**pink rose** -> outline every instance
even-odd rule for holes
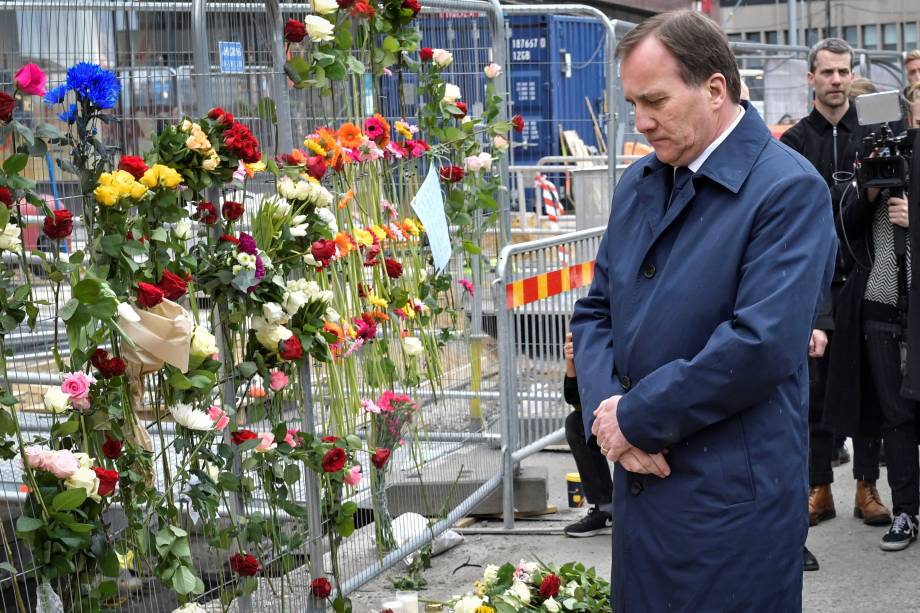
[[[344,479],[345,483],[352,486],[356,486],[360,482],[362,477],[361,466],[359,465],[355,465],[345,472]]]
[[[80,467],[78,460],[70,450],[59,450],[53,452],[46,468],[59,479],[67,479],[74,475]]]
[[[283,441],[291,447],[294,448],[298,447],[301,441],[301,438],[297,436],[297,429],[288,429],[287,433],[284,438]]]
[[[269,387],[274,391],[280,391],[288,385],[289,379],[287,375],[283,372],[278,370],[275,370],[270,372],[270,382]]]
[[[229,423],[229,416],[220,408],[216,406],[211,406],[208,410],[208,415],[214,423],[214,428],[219,431],[222,431]]]
[[[33,63],[29,63],[20,68],[15,75],[15,81],[19,90],[25,93],[40,96],[45,96],[46,75],[38,66]]]
[[[31,468],[35,469],[48,470],[48,466],[53,454],[50,450],[35,446],[29,446],[25,448],[24,453],[26,464]]]
[[[276,448],[275,438],[273,434],[269,432],[262,432],[257,435],[262,441],[256,446],[255,451],[261,453],[269,451]]]
[[[90,375],[79,371],[65,375],[61,388],[64,393],[70,396],[74,405],[78,404],[73,400],[83,400],[88,398],[90,385],[94,384],[97,381]]]

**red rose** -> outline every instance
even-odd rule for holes
[[[242,160],[243,162],[251,164],[261,160],[261,153],[259,148],[259,144],[249,129],[244,125],[240,123],[233,123],[223,134],[224,144],[231,153]],[[225,113],[221,119],[222,123],[234,120],[229,113]]]
[[[457,106],[458,112],[449,111],[451,115],[455,117],[462,118],[466,116],[468,112],[468,108],[466,104],[460,101],[458,101],[453,103],[456,108]]]
[[[283,342],[282,340],[280,354],[282,359],[290,361],[300,359],[303,355],[303,350],[301,342],[297,336],[293,336]]]
[[[420,60],[424,62],[428,62],[432,60],[433,56],[433,49],[426,47],[420,49],[419,54]]]
[[[219,117],[218,122],[227,126],[231,126],[234,122],[235,118],[230,112],[225,112]]]
[[[68,237],[72,233],[73,227],[72,214],[68,211],[64,209],[53,210],[53,215],[45,217],[43,227],[44,234],[52,239],[60,239]]]
[[[518,114],[513,116],[511,121],[514,130],[519,133],[522,133],[524,129],[524,120],[522,115]]]
[[[389,258],[385,258],[385,266],[387,274],[391,279],[397,279],[401,277],[403,272],[403,267],[397,260]]]
[[[138,301],[143,307],[150,308],[154,307],[161,303],[165,296],[163,290],[152,284],[144,282],[138,282]]]
[[[91,355],[90,360],[91,364],[98,369],[102,369],[102,365],[108,358],[108,354],[105,350],[101,348],[97,348]]]
[[[144,174],[149,169],[142,158],[138,156],[121,156],[118,166],[119,170],[123,170],[129,172],[138,182]]]
[[[98,348],[93,353],[90,360],[92,365],[98,369],[102,378],[107,379],[124,374],[126,367],[125,362],[120,358],[109,358],[107,353],[104,349]]]
[[[243,204],[235,201],[225,201],[222,206],[222,216],[228,221],[235,221],[242,217],[244,210]]]
[[[560,577],[552,573],[545,575],[542,581],[539,590],[539,595],[544,599],[556,596],[558,593],[561,582]]]
[[[341,9],[348,9],[354,4],[355,0],[336,0],[338,5]]]
[[[13,112],[16,105],[15,99],[7,93],[0,91],[0,121],[7,122],[11,121]]]
[[[325,472],[338,472],[345,466],[347,458],[345,450],[339,447],[336,447],[326,452],[322,460],[322,467]]]
[[[174,302],[187,293],[187,283],[184,278],[166,269],[163,274],[158,286],[163,292],[165,297]]]
[[[312,580],[311,584],[311,590],[314,596],[321,599],[325,599],[331,594],[332,588],[331,584],[326,578],[323,577]]]
[[[408,8],[412,10],[413,18],[420,12],[422,7],[417,0],[404,0],[403,5],[402,3],[402,8]]]
[[[321,180],[327,171],[327,166],[323,157],[318,155],[307,158],[306,163],[306,169],[308,174],[312,177],[318,180]]]
[[[119,475],[116,470],[110,470],[99,467],[94,467],[93,469],[99,481],[98,491],[97,492],[99,496],[108,496],[114,492],[118,483]]]
[[[351,17],[355,17],[361,15],[369,19],[373,17],[376,13],[374,6],[367,0],[357,0],[354,5],[350,13]]]
[[[246,441],[251,439],[258,438],[258,434],[250,430],[243,429],[231,433],[231,439],[233,444],[240,445]]]
[[[214,120],[218,119],[224,115],[224,110],[220,107],[214,107],[209,110],[207,115],[209,119]]]
[[[0,185],[0,201],[10,209],[13,205],[13,196],[11,191],[6,187]]]
[[[335,256],[336,250],[336,245],[334,241],[325,239],[321,239],[314,242],[311,247],[311,254],[315,260],[324,266]]]
[[[391,454],[391,450],[387,448],[376,448],[371,458],[371,462],[376,468],[381,469],[385,466]]]
[[[217,213],[216,208],[213,203],[206,201],[201,201],[196,206],[196,210],[195,217],[202,223],[209,225],[214,224],[217,220]]]
[[[304,23],[298,20],[292,18],[287,20],[283,28],[283,32],[285,40],[291,43],[297,43],[302,42],[306,35],[306,29]]]
[[[459,182],[464,177],[464,172],[462,168],[455,165],[446,166],[439,169],[439,175],[442,180],[446,182],[453,183]]]
[[[331,435],[328,435],[321,438],[322,442],[334,443],[339,440],[339,437]]]
[[[245,577],[256,575],[261,569],[261,565],[257,558],[251,554],[234,554],[229,561],[231,569],[239,575]]]
[[[123,448],[123,441],[110,438],[108,434],[105,435],[106,441],[102,447],[103,456],[111,460],[116,460],[121,456]]]

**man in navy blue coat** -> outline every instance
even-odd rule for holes
[[[817,309],[831,282],[836,246],[828,187],[809,162],[774,139],[753,107],[740,101],[740,76],[724,35],[712,21],[690,10],[652,16],[623,38],[617,48],[623,92],[636,111],[636,125],[656,151],[631,165],[616,187],[612,213],[596,259],[595,277],[589,294],[577,303],[572,326],[585,425],[615,465],[612,605],[615,613],[745,611],[788,613],[801,610],[802,553],[807,531],[807,349]]]

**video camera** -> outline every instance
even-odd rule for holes
[[[867,94],[856,97],[855,102],[859,125],[879,125],[878,129],[872,132],[863,139],[863,155],[857,167],[857,181],[862,188],[872,188],[887,189],[896,194],[906,191],[910,178],[910,162],[916,129],[911,129],[896,136],[889,123],[900,121],[904,116],[902,100],[899,91],[888,91],[874,94]]]

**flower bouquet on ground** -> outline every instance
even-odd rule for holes
[[[532,611],[554,613],[565,611],[589,611],[593,613],[611,612],[609,582],[598,576],[594,568],[571,562],[558,567],[540,562],[522,562],[515,565],[508,562],[501,566],[490,565],[486,567],[482,579],[476,582],[472,593],[456,597],[447,603],[455,613],[508,613],[520,611]]]

